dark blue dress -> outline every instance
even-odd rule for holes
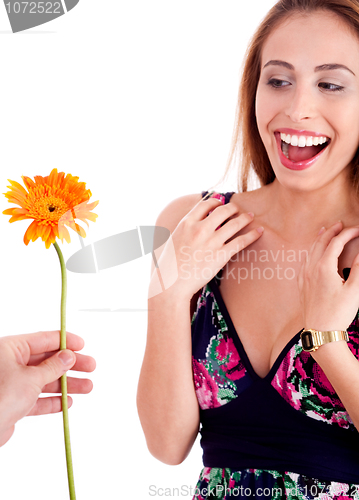
[[[359,434],[335,391],[323,371],[310,354],[303,351],[299,332],[287,343],[266,378],[259,377],[254,371],[234,327],[220,293],[221,271],[202,289],[191,324],[194,384],[200,408],[201,428],[201,445],[203,449],[203,467],[193,496],[196,500],[245,498],[260,499],[280,499],[359,500]],[[358,315],[348,329],[350,349],[359,361],[359,320]],[[220,194],[213,195],[228,204],[232,193]]]

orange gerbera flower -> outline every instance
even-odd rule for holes
[[[87,220],[96,221],[97,215],[90,212],[98,205],[98,201],[88,204],[92,192],[87,189],[85,182],[78,182],[79,178],[62,172],[58,173],[54,168],[48,177],[35,176],[34,181],[28,177],[22,176],[23,181],[28,191],[17,182],[9,180],[11,184],[10,189],[5,195],[9,202],[18,205],[22,208],[11,208],[2,212],[7,215],[11,215],[9,222],[27,219],[34,219],[25,233],[24,242],[27,246],[29,242],[41,237],[47,249],[58,238],[70,242],[70,235],[66,226],[71,228],[83,237],[86,236],[84,229],[75,222],[75,217],[88,225]]]

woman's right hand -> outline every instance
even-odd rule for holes
[[[253,221],[253,214],[245,213],[235,216],[239,211],[236,205],[232,203],[222,204],[220,199],[210,198],[206,200],[200,200],[179,223],[166,243],[158,260],[158,265],[163,285],[170,284],[168,289],[172,292],[190,298],[216,275],[233,256],[257,240],[263,232],[262,227],[251,230],[230,240],[237,233]],[[151,279],[149,294],[151,298],[151,284],[153,288],[158,278],[154,270]],[[231,217],[233,218],[220,227],[222,223]]]

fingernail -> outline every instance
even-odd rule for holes
[[[58,355],[59,359],[61,360],[64,365],[68,365],[72,364],[74,360],[74,356],[72,352],[68,350],[62,350]]]
[[[248,212],[248,216],[249,215],[252,217],[254,217],[254,213],[250,212]]]
[[[261,226],[262,227],[258,227],[257,230],[261,235],[264,231],[264,228]]]
[[[324,225],[319,231],[318,234],[319,235],[323,233],[324,233],[325,229]]]

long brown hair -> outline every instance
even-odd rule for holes
[[[268,37],[281,23],[294,13],[308,14],[314,11],[320,10],[331,11],[339,16],[359,35],[359,0],[280,0],[271,9],[261,23],[253,37],[247,50],[244,65],[243,73],[239,90],[237,109],[231,148],[225,172],[221,180],[222,181],[226,178],[232,165],[238,169],[237,177],[238,191],[248,191],[248,180],[252,167],[262,185],[266,185],[274,181],[275,176],[266,151],[258,131],[255,114],[255,98],[260,75],[262,48]],[[359,192],[359,149],[352,162],[351,181],[354,188]]]

